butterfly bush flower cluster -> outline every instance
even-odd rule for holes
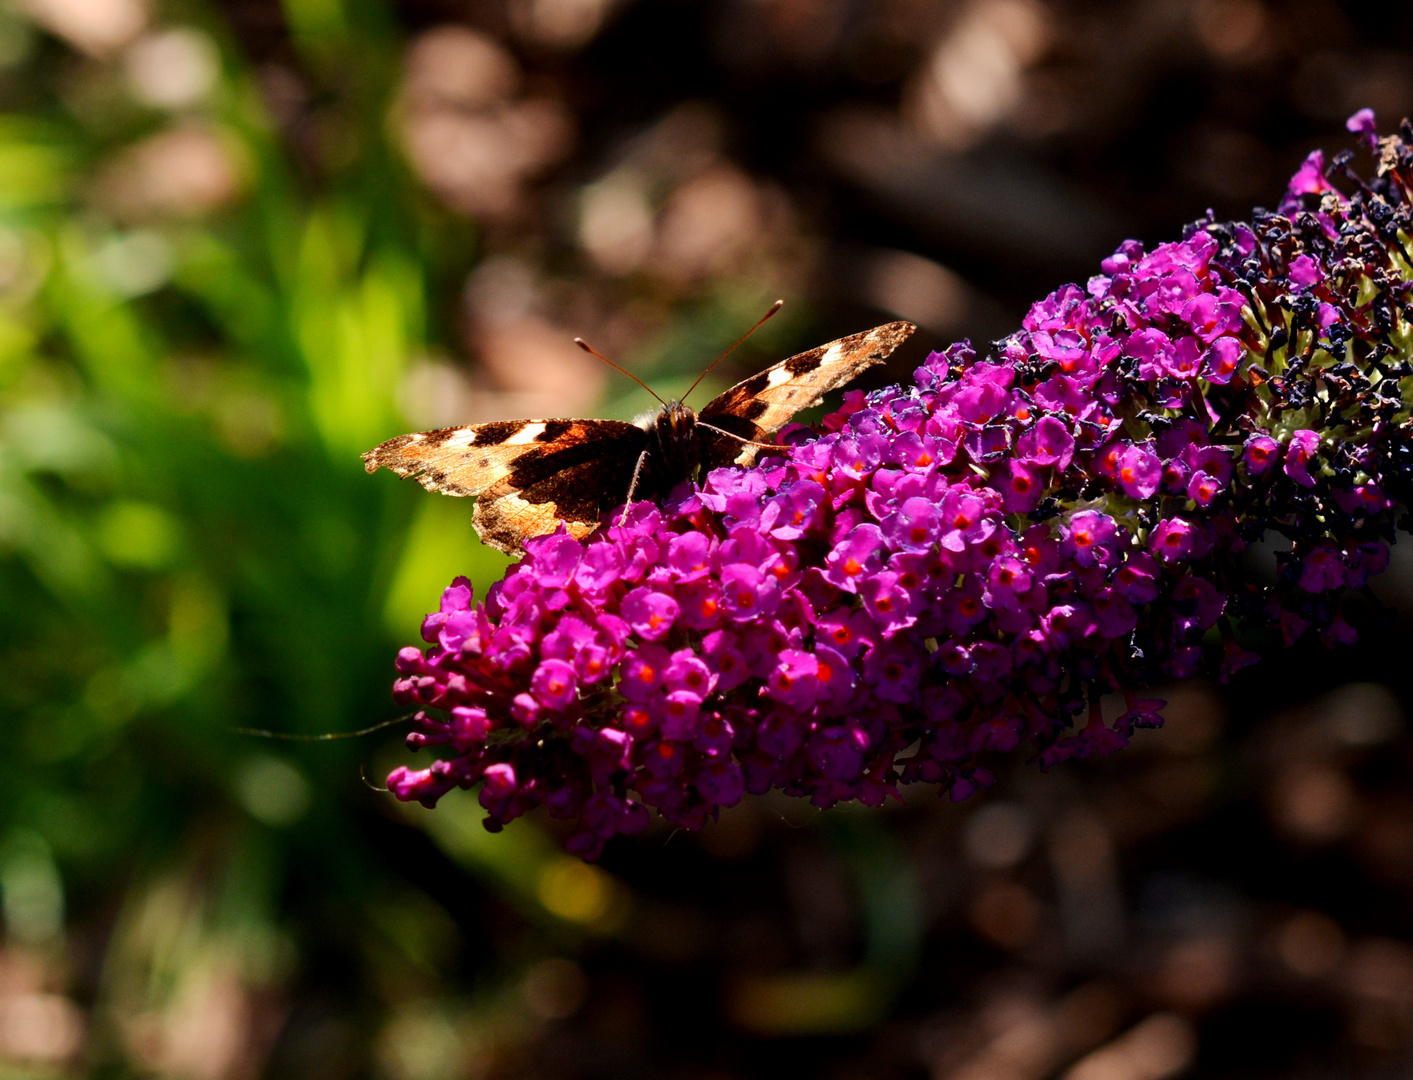
[[[451,788],[478,786],[491,830],[536,807],[577,823],[570,849],[595,859],[609,837],[644,829],[652,811],[695,830],[745,795],[778,788],[825,808],[845,799],[876,806],[910,782],[934,783],[957,800],[992,781],[988,759],[1024,748],[1044,767],[1125,747],[1135,728],[1161,725],[1162,705],[1137,689],[1211,668],[1224,678],[1256,660],[1251,640],[1353,642],[1350,605],[1388,561],[1396,502],[1407,502],[1413,466],[1410,432],[1413,131],[1377,142],[1367,113],[1350,121],[1379,154],[1375,180],[1357,179],[1345,154],[1328,166],[1315,154],[1295,177],[1278,214],[1258,212],[1250,223],[1198,222],[1175,244],[1124,243],[1085,286],[1067,285],[1033,306],[1019,331],[981,352],[964,343],[927,357],[910,386],[850,394],[819,432],[797,429],[753,467],[718,469],[659,504],[640,503],[582,542],[562,533],[529,541],[524,559],[478,603],[460,578],[422,628],[430,648],[401,650],[395,698],[418,709],[410,746],[442,749],[428,768],[397,768],[388,781],[397,797],[430,805]],[[1256,544],[1277,551],[1274,580],[1253,570]]]

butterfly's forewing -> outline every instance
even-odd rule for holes
[[[704,407],[699,414],[700,421],[753,441],[763,441],[784,426],[797,412],[820,402],[826,393],[851,381],[861,372],[884,361],[917,328],[913,323],[898,321],[831,342],[789,358],[733,386]],[[753,459],[756,449],[708,431],[701,431],[704,467],[709,469]]]
[[[602,420],[554,419],[498,422],[403,435],[384,443],[362,455],[368,473],[385,466],[403,477],[415,478],[426,490],[459,496],[480,496],[472,519],[481,540],[503,551],[515,554],[526,537],[551,532],[563,518],[578,535],[586,534],[598,523],[600,512],[622,501],[634,465],[647,437],[642,429],[632,424]]]

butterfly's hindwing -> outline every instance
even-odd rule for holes
[[[787,359],[735,385],[708,404],[698,416],[701,421],[752,441],[764,441],[785,425],[799,411],[819,403],[828,392],[846,384],[867,368],[883,363],[891,352],[916,330],[915,324],[900,321],[883,325],[861,333],[842,338]],[[736,462],[745,463],[753,459],[756,449],[707,431],[702,431],[703,463],[707,470]]]
[[[597,525],[597,517],[592,521],[578,520],[562,512],[555,503],[531,503],[517,492],[511,491],[497,496],[484,495],[478,499],[473,511],[473,526],[482,542],[507,554],[519,554],[525,539],[554,532],[562,521],[571,535],[578,539],[588,535]]]

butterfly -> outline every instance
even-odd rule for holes
[[[516,555],[526,539],[555,531],[562,520],[577,539],[593,531],[607,512],[636,498],[662,498],[680,483],[724,465],[749,463],[760,448],[800,410],[818,403],[826,393],[847,383],[868,368],[880,363],[917,328],[901,320],[848,336],[788,358],[731,387],[696,413],[683,401],[662,401],[662,408],[633,422],[590,419],[513,420],[460,426],[398,436],[361,455],[368,473],[385,466],[404,478],[414,478],[427,490],[455,496],[477,496],[472,524],[484,544]]]

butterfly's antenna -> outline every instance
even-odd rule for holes
[[[668,404],[650,387],[640,379],[593,348],[581,338],[575,337],[574,343],[586,352],[596,357],[617,371],[627,376],[646,390],[666,408]]]
[[[279,732],[241,727],[234,727],[229,730],[234,734],[286,741],[315,742],[337,740],[361,737],[412,719],[414,714],[408,715],[387,720],[357,731],[314,735]]]
[[[780,310],[784,303],[784,299],[777,299],[763,317],[734,344],[720,356],[703,372],[682,397],[680,400],[683,404],[691,393],[709,373],[746,340],[757,329]]]
[[[777,450],[785,449],[778,444],[769,444],[752,441],[698,419],[696,423],[696,427],[702,427],[739,442],[754,447]]]

